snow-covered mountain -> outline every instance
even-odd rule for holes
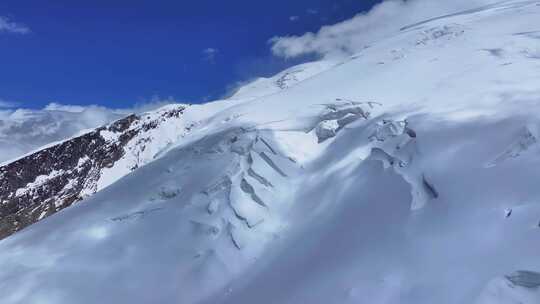
[[[241,88],[226,101],[218,101],[206,106],[178,104],[172,104],[147,113],[129,115],[110,124],[93,130],[82,131],[80,135],[48,144],[26,155],[0,165],[0,239],[61,210],[103,189],[134,170],[147,164],[166,152],[169,147],[177,143],[201,123],[200,119],[211,116],[216,111],[239,103],[274,94],[293,86],[298,83],[331,67],[332,63],[325,61],[297,65],[270,78],[260,78]],[[51,123],[53,119],[47,119],[46,115],[69,115],[69,113],[56,113],[52,111],[35,112],[19,110],[16,114],[25,118],[20,120],[22,124],[36,124],[26,116]],[[75,120],[82,115],[73,115]],[[54,129],[47,125],[43,129]]]
[[[540,170],[540,114],[540,1],[514,0],[407,25],[342,62],[314,62],[295,67],[276,76],[250,83],[229,99],[201,105],[171,105],[149,113],[129,116],[76,138],[72,138],[0,167],[0,214],[4,236],[30,225],[0,241],[0,297],[2,303],[445,303],[505,304],[516,303],[540,303]]]
[[[152,160],[156,153],[185,135],[193,126],[188,119],[180,118],[186,109],[185,105],[171,105],[154,112],[139,115],[132,114],[109,125],[70,139],[56,143],[0,167],[0,238],[7,236],[92,194],[111,184],[123,176]]]
[[[266,78],[258,78],[240,87],[229,99],[254,99],[278,93],[297,84],[298,83],[305,80],[326,70],[337,64],[336,62],[328,60],[322,60],[305,64],[301,64],[285,70],[272,77]]]
[[[7,162],[25,154],[38,150],[45,145],[62,140],[66,138],[75,136],[80,132],[94,128],[125,116],[127,114],[117,110],[112,111],[103,107],[91,106],[86,107],[66,106],[52,103],[40,110],[21,109],[13,110],[4,110],[0,109],[0,164]]]

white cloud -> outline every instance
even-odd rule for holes
[[[311,15],[315,15],[318,14],[318,10],[317,10],[313,8],[310,8],[306,10],[307,13]]]
[[[87,108],[86,106],[74,105],[66,105],[58,103],[52,102],[45,106],[44,110],[49,111],[62,111],[76,113],[82,112]]]
[[[209,62],[211,63],[215,63],[215,59],[217,55],[219,52],[219,50],[215,48],[207,48],[203,50],[203,52],[204,60]]]
[[[17,103],[1,99],[0,100],[0,108],[12,108],[17,106]]]
[[[275,37],[270,40],[273,54],[280,57],[291,58],[309,54],[316,54],[329,57],[336,56],[349,55],[361,49],[374,41],[397,31],[403,26],[431,17],[455,12],[495,2],[495,0],[387,0],[375,6],[368,12],[359,14],[352,18],[337,24],[322,27],[317,33],[307,33],[301,36]]]
[[[299,16],[290,16],[289,19],[291,22],[294,22],[299,20]]]
[[[80,113],[91,110],[96,111],[100,111],[112,113],[125,115],[133,113],[140,113],[148,111],[151,111],[168,104],[181,103],[180,101],[171,96],[167,97],[162,97],[158,95],[154,95],[147,99],[143,99],[139,102],[135,103],[132,107],[128,108],[110,108],[98,105],[83,105],[65,104],[54,102],[47,104],[42,110],[49,111],[57,111],[75,113]]]
[[[31,32],[29,27],[23,24],[13,22],[7,17],[0,16],[0,32],[14,33],[19,34],[27,34]]]

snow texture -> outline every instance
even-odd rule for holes
[[[294,68],[273,78],[251,83],[230,99],[187,108],[183,117],[159,132],[141,133],[141,138],[153,138],[144,152],[136,142],[129,154],[105,173],[97,193],[0,241],[0,289],[1,303],[254,303],[493,304],[540,304],[540,205],[538,135],[540,103],[540,67],[537,32],[540,27],[540,1],[512,0],[414,23],[376,41],[356,55],[336,64],[309,63],[297,68],[310,74],[292,74]],[[126,175],[135,159],[144,165]],[[178,134],[177,126],[189,127],[189,132]],[[114,132],[101,135],[114,140]]]

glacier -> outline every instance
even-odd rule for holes
[[[150,132],[137,170],[126,170],[134,161],[130,154],[102,172],[110,177],[85,199],[0,240],[0,303],[29,303],[411,303],[540,304],[540,172],[539,119],[540,103],[540,1],[513,0],[403,26],[400,30],[342,61],[324,60],[297,66],[268,79],[259,79],[235,92],[230,98],[199,105],[185,105],[184,115]],[[150,119],[170,109],[171,105],[148,113]],[[115,140],[114,134],[107,133],[108,140]]]

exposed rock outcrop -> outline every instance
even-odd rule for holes
[[[184,105],[176,105],[159,110],[152,115],[143,114],[137,115],[133,114],[80,136],[62,142],[24,157],[0,167],[0,239],[4,238],[19,230],[67,207],[89,195],[93,194],[107,184],[100,181],[106,169],[112,170],[117,162],[123,158],[128,167],[126,174],[144,164],[144,160],[137,156],[144,152],[148,143],[152,141],[151,131],[158,129],[164,123],[180,119],[185,109]],[[111,176],[109,182],[121,176]],[[128,153],[131,156],[129,160],[125,160]]]

